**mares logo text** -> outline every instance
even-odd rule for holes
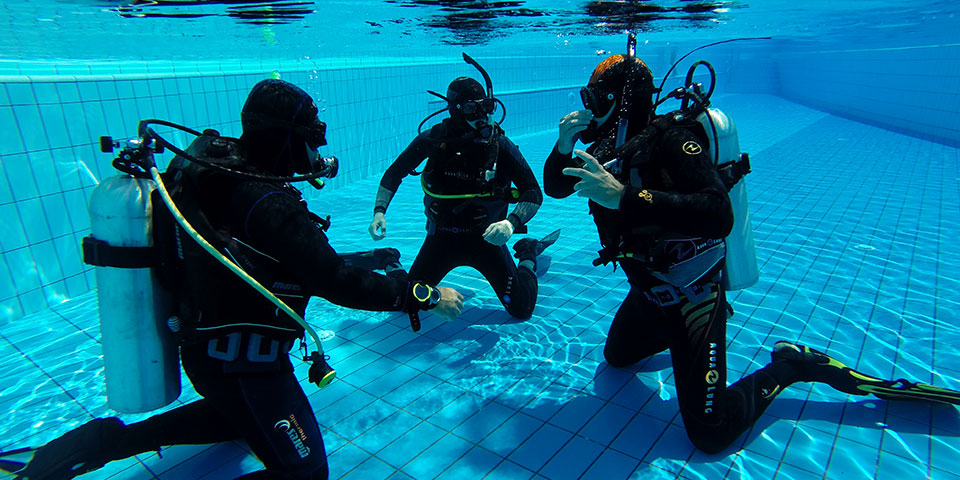
[[[310,453],[310,449],[303,442],[306,438],[294,415],[290,414],[290,420],[285,419],[277,422],[273,428],[278,431],[287,435],[301,458],[306,458]]]

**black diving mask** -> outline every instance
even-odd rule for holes
[[[604,92],[592,86],[587,86],[580,89],[581,100],[585,109],[589,110],[596,116],[600,116],[605,115],[613,104],[615,98],[615,94],[611,92]]]
[[[469,119],[477,118],[494,113],[496,110],[496,101],[491,98],[484,98],[476,100],[470,100],[457,105],[457,108]]]
[[[306,125],[300,124],[290,121],[280,120],[268,117],[260,114],[247,113],[242,115],[242,120],[252,128],[259,130],[268,129],[283,129],[290,130],[304,139],[309,147],[314,150],[327,144],[325,137],[327,125],[316,117],[313,121]]]

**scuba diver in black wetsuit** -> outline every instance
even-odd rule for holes
[[[161,271],[179,299],[180,355],[184,369],[202,399],[128,426],[114,417],[93,420],[32,452],[32,459],[23,468],[2,464],[20,478],[33,480],[70,478],[103,466],[107,462],[177,444],[202,444],[244,439],[267,469],[244,475],[242,479],[327,479],[328,467],[321,432],[307,398],[295,376],[288,353],[296,340],[304,338],[304,327],[207,253],[168,213],[154,218],[155,236],[167,267]],[[412,283],[347,265],[328,243],[323,220],[308,210],[298,191],[284,181],[295,173],[313,173],[318,147],[325,144],[325,124],[317,118],[317,109],[307,92],[281,80],[264,80],[253,87],[242,110],[243,136],[235,140],[207,131],[191,144],[184,156],[177,156],[163,176],[178,209],[201,236],[291,307],[301,320],[310,296],[319,296],[344,307],[378,311],[415,311],[428,309],[451,321],[462,309],[462,296],[453,289]],[[354,261],[396,261],[391,252],[385,250]],[[329,381],[332,372],[321,357],[314,366],[327,367],[316,380],[311,366],[311,381]]]
[[[774,344],[771,363],[727,386],[725,327],[728,313],[724,282],[724,239],[730,233],[734,220],[727,184],[708,152],[710,136],[697,129],[697,111],[681,111],[655,117],[653,75],[632,53],[611,56],[597,66],[581,95],[586,109],[570,113],[560,121],[559,138],[544,167],[544,191],[553,198],[564,198],[575,192],[588,198],[603,248],[596,263],[618,262],[629,280],[631,290],[611,322],[603,356],[611,367],[623,368],[669,348],[683,422],[691,442],[703,452],[716,453],[728,447],[757,420],[777,394],[796,381],[820,381],[852,395],[873,394],[884,399],[915,399],[960,404],[960,393],[904,380],[887,381],[859,373],[821,352],[783,340]],[[589,145],[586,151],[573,150],[578,138]],[[686,94],[680,88],[670,95]]]
[[[427,236],[410,270],[410,278],[436,284],[454,267],[470,266],[478,270],[490,283],[508,313],[519,319],[528,319],[532,314],[538,296],[536,257],[559,237],[559,230],[540,240],[524,238],[514,244],[515,255],[519,260],[519,269],[504,246],[512,234],[521,230],[537,211],[542,202],[542,194],[536,178],[516,146],[505,135],[498,123],[491,121],[499,100],[493,97],[492,84],[486,72],[471,58],[464,53],[465,60],[480,70],[486,82],[486,90],[473,78],[459,77],[450,83],[446,96],[430,92],[446,101],[448,106],[423,120],[420,127],[432,116],[447,110],[451,116],[429,130],[419,134],[386,171],[381,180],[369,232],[375,241],[385,237],[385,213],[403,178],[409,174],[426,158],[428,162],[420,175],[427,218]],[[508,215],[508,204],[515,205]]]

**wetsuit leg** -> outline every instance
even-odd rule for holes
[[[689,288],[679,292],[681,302],[663,307],[668,317],[673,338],[670,346],[678,398],[684,424],[691,442],[699,449],[708,453],[716,453],[728,447],[756,421],[779,392],[797,379],[797,371],[785,362],[771,364],[747,376],[730,386],[726,386],[726,306],[725,293],[717,282]]]
[[[670,343],[670,336],[664,322],[664,314],[659,306],[634,289],[632,287],[625,300],[615,315],[610,327],[604,349],[604,355],[608,364],[616,368],[622,368],[633,364],[643,359],[667,349]]]
[[[311,407],[293,372],[287,355],[282,353],[277,363],[280,369],[272,371],[241,371],[225,373],[227,363],[206,357],[206,348],[201,346],[201,351],[189,352],[183,356],[184,366],[197,392],[214,406],[265,465],[269,476],[261,478],[311,479],[327,479],[328,471],[325,450],[319,427]]]
[[[508,313],[512,316],[519,319],[527,319],[531,317],[536,304],[538,289],[538,283],[536,273],[529,268],[517,267],[506,245],[495,246],[480,239],[462,246],[461,254],[463,258],[463,263],[476,269],[482,274],[494,290],[498,298]]]
[[[450,270],[459,265],[456,259],[457,246],[462,241],[462,237],[458,235],[433,234],[426,237],[420,250],[409,271],[409,279],[416,281],[422,281],[434,285],[438,284]]]

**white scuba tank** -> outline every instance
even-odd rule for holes
[[[125,268],[95,266],[108,407],[119,412],[136,413],[158,409],[174,401],[180,394],[180,370],[177,344],[167,324],[173,309],[168,294],[160,285],[153,270],[149,267]],[[92,242],[102,241],[113,247],[153,247],[151,192],[157,187],[152,180],[122,175],[106,179],[94,189],[89,202]]]
[[[730,234],[725,238],[726,258],[722,278],[724,288],[728,291],[746,288],[756,283],[759,277],[745,182],[742,177],[728,193],[734,214],[734,225]],[[720,110],[710,107],[698,116],[697,120],[703,127],[710,141],[708,152],[710,158],[716,160],[718,165],[740,160],[740,151],[736,127],[733,121]],[[716,156],[715,151],[720,153]]]

